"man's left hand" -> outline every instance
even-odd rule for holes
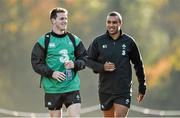
[[[71,59],[70,61],[66,61],[64,64],[65,68],[68,69],[74,68],[74,63]]]
[[[144,99],[144,95],[140,93],[138,93],[137,100],[139,102],[140,102]]]

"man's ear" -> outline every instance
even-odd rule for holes
[[[122,27],[123,22],[121,20],[120,23],[120,27]]]
[[[51,21],[52,25],[53,24],[55,23],[55,19],[52,18]]]

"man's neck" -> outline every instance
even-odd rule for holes
[[[61,35],[65,33],[65,30],[61,30],[53,27],[52,30],[53,32],[59,35]]]
[[[109,35],[111,36],[113,40],[117,40],[120,35],[120,32],[115,33],[117,34]]]

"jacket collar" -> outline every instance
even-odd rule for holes
[[[123,34],[122,30],[120,28],[120,32],[119,30],[120,34],[118,38],[119,40],[120,38]],[[110,36],[108,31],[106,31],[106,34],[109,39],[112,39],[112,37]]]
[[[56,32],[51,31],[51,35],[55,37],[61,38],[66,36],[67,33],[65,32],[66,33],[59,35],[61,34],[54,33]]]

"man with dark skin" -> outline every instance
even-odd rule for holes
[[[95,38],[91,44],[88,49],[88,57],[87,66],[92,69],[95,73],[99,73],[99,99],[102,112],[103,110],[104,117],[127,117],[130,106],[132,90],[131,86],[132,82],[131,61],[134,66],[138,80],[139,84],[139,91],[137,97],[137,101],[140,102],[143,100],[145,94],[146,88],[145,77],[142,59],[134,39],[128,35],[122,32],[122,19],[121,15],[117,12],[113,11],[108,14],[106,20],[106,26],[107,32]]]

